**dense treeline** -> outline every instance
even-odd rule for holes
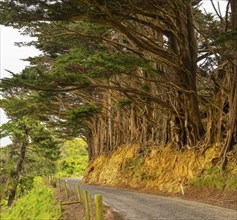
[[[220,163],[223,169],[226,163],[226,153],[231,150],[237,141],[237,72],[236,61],[237,41],[236,37],[237,25],[237,3],[233,0],[228,1],[225,14],[222,16],[217,7],[215,15],[204,13],[200,10],[201,1],[187,0],[168,1],[156,0],[141,1],[135,0],[101,1],[97,0],[87,1],[34,1],[23,0],[1,2],[0,16],[2,24],[20,28],[24,34],[37,37],[36,41],[29,43],[42,51],[42,56],[27,59],[31,64],[19,74],[12,73],[12,77],[1,80],[1,88],[2,94],[1,107],[5,110],[12,121],[18,120],[26,115],[39,120],[49,128],[54,128],[54,135],[61,138],[82,137],[87,140],[90,160],[103,153],[109,153],[122,144],[133,143],[151,144],[161,146],[171,142],[176,150],[203,146],[207,147],[217,143],[221,145]]]

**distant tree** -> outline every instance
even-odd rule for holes
[[[88,157],[87,146],[86,142],[81,139],[77,138],[75,139],[66,141],[61,147],[61,154],[60,158],[57,162],[58,170],[56,175],[63,177],[70,176],[68,177],[75,176],[79,176],[79,177],[83,176],[83,173],[88,163]]]

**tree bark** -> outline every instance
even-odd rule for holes
[[[13,181],[13,185],[10,191],[10,193],[8,199],[8,204],[6,204],[10,207],[12,204],[15,198],[18,184],[19,177],[21,172],[23,168],[23,164],[25,160],[26,152],[27,142],[23,142],[21,146],[20,153],[20,158],[17,164],[17,166],[15,172],[10,175],[12,176],[10,176]]]
[[[222,162],[221,167],[223,170],[226,166],[227,161],[226,154],[231,148],[236,138],[237,120],[237,52],[236,54],[237,48],[237,40],[234,40],[233,44],[234,54],[234,58],[232,67],[233,73],[233,77],[231,81],[232,83],[230,91],[229,102],[230,107],[229,114],[229,128],[227,132],[227,135],[224,146],[220,155]],[[237,1],[235,0],[230,0],[232,16],[231,18],[232,26],[232,30],[233,32],[237,32]]]
[[[197,45],[195,33],[193,25],[193,19],[192,8],[191,3],[186,2],[182,1],[178,1],[176,4],[178,5],[176,13],[178,32],[180,41],[173,37],[170,38],[170,47],[176,55],[178,53],[180,58],[182,70],[173,70],[173,83],[179,87],[180,87],[180,91],[177,92],[178,107],[179,115],[177,116],[179,120],[175,120],[174,122],[179,129],[179,133],[176,133],[176,140],[179,139],[179,148],[185,146],[195,146],[204,134],[204,130],[199,109],[199,103],[197,97],[196,79],[197,65]]]

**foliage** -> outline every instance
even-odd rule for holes
[[[87,130],[88,126],[88,123],[94,118],[101,112],[101,108],[96,106],[97,105],[89,105],[85,104],[83,105],[82,105],[78,108],[68,111],[68,116],[67,120],[68,124],[73,130],[72,129],[72,134],[75,134],[76,137],[79,131],[82,135],[83,133],[83,131]]]
[[[237,40],[237,31],[233,32],[230,32],[220,33],[218,37],[217,35],[217,37],[213,43],[213,45],[220,45],[230,41]]]
[[[0,23],[22,29],[23,33],[38,38],[30,45],[34,45],[43,52],[39,57],[29,58],[30,65],[18,74],[11,73],[11,77],[1,80],[0,87],[3,99],[0,104],[12,121],[2,127],[2,135],[11,135],[14,143],[10,150],[12,157],[5,163],[7,168],[6,173],[14,176],[14,164],[20,161],[20,149],[27,144],[27,156],[24,162],[24,168],[19,173],[21,178],[17,178],[8,185],[31,185],[35,172],[28,172],[29,167],[33,165],[42,174],[55,171],[54,163],[58,156],[58,148],[54,141],[58,138],[86,137],[88,144],[89,160],[93,159],[104,153],[109,154],[119,146],[131,143],[142,143],[146,146],[151,144],[162,145],[170,144],[184,153],[185,149],[199,148],[203,143],[207,143],[207,148],[216,142],[223,142],[226,137],[230,145],[236,142],[236,114],[234,106],[237,92],[234,77],[237,73],[232,61],[236,59],[236,49],[232,41],[236,40],[235,12],[230,13],[230,17],[223,18],[202,12],[198,1],[177,0],[157,1],[152,0],[142,1],[133,1],[131,5],[126,1],[64,1],[49,1],[16,0],[16,1],[0,1]],[[60,166],[65,175],[81,175],[81,171],[75,171],[79,166],[76,161],[81,161],[84,165],[84,159],[74,158],[69,154],[61,159]],[[218,174],[208,174],[203,183],[217,182],[218,187],[222,189],[226,177],[222,175],[219,182]],[[144,166],[141,161],[126,161],[132,172]],[[226,145],[219,155],[220,160],[232,147]],[[144,169],[141,176],[145,179],[154,174],[145,175]],[[44,163],[48,164],[46,170],[39,169]],[[230,0],[230,8],[234,11],[233,4],[234,0]],[[234,181],[226,185],[232,186]]]
[[[33,180],[35,176],[43,175],[47,175],[51,174],[55,172],[55,163],[59,156],[59,147],[58,142],[52,135],[51,131],[46,128],[44,124],[37,120],[31,117],[27,116],[23,116],[17,120],[12,120],[1,126],[1,135],[5,136],[9,135],[12,139],[13,143],[5,148],[4,158],[5,158],[2,162],[4,166],[0,171],[0,175],[4,180],[3,187],[2,191],[4,196],[0,199],[4,201],[8,196],[9,200],[12,194],[13,199],[17,196],[18,197],[25,192],[29,190],[33,187]]]
[[[64,143],[61,148],[61,157],[57,162],[58,173],[57,171],[56,175],[60,177],[70,177],[74,176],[81,177],[83,174],[85,170],[88,163],[88,154],[86,149],[87,145],[85,141],[79,138],[73,140],[69,140]]]
[[[43,184],[43,178],[39,176],[35,176],[37,177],[34,177],[33,182],[33,186],[36,188],[38,188],[42,186]]]
[[[48,219],[58,219],[60,215],[60,210],[59,206],[56,202],[55,198],[54,198],[52,190],[42,185],[41,186],[37,185],[38,186],[34,188],[20,199],[17,201],[15,203],[11,208],[4,212],[0,214],[0,218],[3,220],[9,220],[16,219],[20,220],[33,219],[37,220]]]
[[[5,124],[1,126],[1,136],[10,136],[13,141],[13,145],[8,146],[11,153],[17,155],[19,152],[19,147],[16,146],[23,141],[28,142],[28,153],[29,157],[28,158],[32,163],[39,164],[48,164],[47,168],[51,169],[51,172],[53,172],[53,162],[57,160],[59,156],[59,149],[57,140],[53,137],[51,131],[46,128],[41,122],[32,118],[25,116],[21,120],[15,121],[10,121]],[[42,170],[42,174],[46,173],[41,169],[36,171],[40,174],[40,170]],[[11,158],[14,159],[14,157]]]
[[[233,173],[233,169],[232,171],[227,169],[223,171],[221,171],[219,167],[215,166],[213,166],[205,171],[202,176],[198,177],[196,177],[193,179],[189,181],[189,184],[193,186],[202,187],[210,189],[217,189],[222,190],[227,189],[225,190],[232,189],[237,189],[237,182],[236,173]]]
[[[128,106],[132,103],[131,100],[126,99],[122,99],[120,100],[119,100],[117,105],[118,105],[119,108],[124,108],[122,107]]]
[[[92,117],[100,112],[100,108],[96,107],[98,106],[88,105],[85,105],[81,106],[81,107],[77,109],[73,109],[70,113],[70,119],[68,120],[73,121],[84,121],[82,120],[87,119],[91,117]]]
[[[137,158],[132,158],[125,160],[124,165],[123,163],[123,168],[122,168],[124,173],[130,173],[128,174],[132,175],[139,171],[143,166],[144,162],[144,158],[140,158],[136,157]]]

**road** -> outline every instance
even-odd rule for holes
[[[83,191],[86,190],[91,194],[103,194],[103,201],[115,211],[117,211],[124,219],[129,220],[173,220],[171,219],[180,220],[237,220],[237,211],[220,207],[210,205],[192,201],[188,201],[176,198],[166,197],[142,193],[134,192],[122,189],[105,187],[93,185],[87,185],[81,184],[81,188]],[[76,189],[76,185],[79,183],[80,179],[75,178],[67,179],[68,185],[71,189]]]

